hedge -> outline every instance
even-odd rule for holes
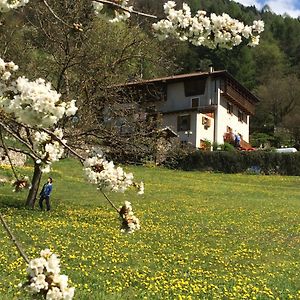
[[[236,173],[247,172],[251,173],[274,174],[300,176],[300,152],[296,153],[282,153],[261,151],[243,152],[239,152],[215,151],[211,152],[207,151],[196,151],[188,154],[175,157],[173,156],[167,158],[164,164],[168,167],[186,170],[202,170],[217,171],[227,173]]]

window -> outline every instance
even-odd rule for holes
[[[238,119],[240,122],[244,122],[247,123],[247,115],[243,112],[240,110],[238,112]]]
[[[227,113],[232,114],[233,114],[233,105],[229,102],[227,102]]]
[[[196,108],[199,107],[199,100],[201,99],[197,98],[192,98],[191,101],[191,106],[192,108]]]
[[[238,119],[241,123],[243,120],[243,112],[240,110],[238,110]]]
[[[183,116],[178,116],[177,121],[177,131],[189,131],[190,129],[190,124],[191,116],[189,115],[181,115]]]
[[[203,95],[205,92],[206,78],[200,78],[202,79],[197,78],[199,79],[194,79],[186,80],[184,83],[185,95],[186,97],[198,95]]]
[[[204,128],[207,129],[211,126],[211,120],[208,118],[203,116],[202,119],[202,125],[204,125]]]

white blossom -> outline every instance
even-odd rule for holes
[[[93,157],[87,158],[84,162],[84,170],[87,180],[91,183],[97,185],[99,189],[106,191],[120,192],[124,192],[129,186],[133,185],[133,173],[127,173],[120,167],[116,167],[112,161],[108,162],[104,156],[100,152]]]
[[[53,277],[53,283],[57,285],[62,291],[66,289],[68,286],[68,276],[66,275],[61,275],[57,273]]]
[[[50,249],[46,248],[47,249],[41,250],[40,255],[42,257],[47,259],[52,255],[52,251]]]
[[[68,287],[66,288],[62,291],[63,295],[63,299],[65,300],[69,300],[73,299],[74,295],[75,289],[74,287]]]
[[[44,258],[37,258],[30,261],[28,266],[27,269],[27,273],[31,276],[37,276],[37,275],[42,273],[44,269],[46,261]]]
[[[16,9],[25,5],[30,1],[28,0],[0,0],[0,12],[6,12],[13,9]]]
[[[63,299],[63,295],[61,291],[58,287],[54,287],[50,289],[49,290],[46,295],[46,300],[59,300]]]
[[[103,4],[95,1],[92,2],[95,14],[98,15],[100,14],[104,6]]]
[[[23,76],[14,79],[13,73],[18,70],[18,66],[12,62],[6,62],[0,58],[0,107],[7,113],[15,117],[18,122],[34,127],[43,127],[50,128],[54,126],[64,115],[71,116],[77,112],[76,101],[64,102],[60,99],[61,95],[51,88],[51,84],[40,78],[32,81]]]
[[[24,125],[33,128],[28,128],[32,135],[32,140],[34,149],[41,158],[36,160],[42,165],[42,172],[49,172],[51,163],[60,159],[64,152],[64,148],[60,142],[67,143],[63,137],[63,133],[62,129],[56,127],[56,123],[64,116],[72,116],[77,112],[76,101],[64,102],[60,100],[61,95],[51,88],[51,84],[40,78],[34,81],[29,81],[29,79],[24,77],[13,78],[12,73],[18,70],[18,66],[12,62],[6,62],[0,58],[0,107],[5,112],[15,118],[16,120]],[[41,128],[50,128],[56,138],[44,132]]]
[[[257,20],[253,22],[253,27],[252,25],[253,30],[257,32],[258,33],[260,33],[264,31],[264,22],[260,20]]]
[[[196,46],[204,46],[213,49],[218,46],[224,48],[229,49],[242,43],[243,38],[249,41],[248,45],[253,47],[257,45],[259,41],[259,35],[264,29],[264,21],[254,21],[252,26],[248,26],[237,20],[232,18],[227,14],[217,15],[213,13],[208,17],[206,12],[199,10],[194,17],[192,17],[190,7],[184,3],[182,9],[178,10],[175,9],[176,3],[173,1],[169,1],[164,4],[164,11],[166,15],[166,19],[163,19],[152,25],[156,35],[161,41],[171,36],[179,39],[183,41],[187,40]]]
[[[26,285],[26,289],[33,294],[39,294],[44,295],[46,299],[53,300],[70,300],[74,297],[74,293],[75,289],[68,286],[68,276],[60,274],[60,261],[58,257],[48,249],[45,249],[40,252],[41,257],[33,259],[28,263],[27,272],[29,276],[29,280]]]
[[[121,0],[119,4],[121,8],[117,9],[119,8],[114,9],[114,18],[110,19],[109,18],[109,22],[114,23],[122,21],[124,21],[130,18],[131,14],[130,13],[133,9],[133,7],[132,6],[128,6],[128,0]],[[100,16],[103,10],[103,4],[95,1],[93,1],[93,5],[94,11],[97,16]]]
[[[138,194],[140,195],[144,194],[144,182],[141,182],[139,185],[139,189]]]
[[[249,43],[250,46],[255,46],[259,44],[259,36],[253,36],[251,39],[251,41]]]
[[[60,261],[56,255],[54,254],[52,254],[47,260],[45,267],[48,273],[57,274],[60,272]]]
[[[45,174],[50,171],[50,165],[54,162],[59,160],[62,156],[64,152],[64,148],[61,143],[47,133],[43,131],[36,130],[33,134],[33,144],[35,149],[39,155],[43,160],[44,165],[42,166],[42,170]],[[63,138],[63,132],[61,128],[56,128],[53,132],[53,134],[64,143],[68,142]],[[37,161],[41,164],[43,162],[40,160]]]
[[[176,8],[176,4],[175,1],[169,1],[167,2],[163,5],[164,11],[166,14],[169,14],[170,10],[172,10],[175,6]]]
[[[11,73],[8,71],[7,71],[3,73],[1,79],[5,81],[9,79],[11,77]]]
[[[134,215],[131,203],[129,201],[125,201],[124,204],[119,210],[120,217],[122,218],[121,232],[128,233],[132,233],[136,230],[139,230],[140,228],[140,223],[138,218]]]

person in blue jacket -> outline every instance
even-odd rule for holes
[[[50,195],[52,191],[52,183],[53,181],[51,177],[49,177],[47,181],[43,186],[42,191],[41,189],[40,196],[39,205],[42,211],[43,209],[43,200],[46,200],[46,203],[47,211],[50,211]]]
[[[235,141],[234,139],[235,145],[235,147],[238,148],[240,147],[241,137],[239,133],[236,133],[235,136]]]

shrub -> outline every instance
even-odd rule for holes
[[[232,144],[228,143],[225,142],[225,143],[221,145],[221,150],[224,151],[229,151],[233,152],[237,151],[236,149]]]
[[[261,151],[245,152],[218,151],[212,152],[198,151],[194,151],[191,153],[181,153],[177,152],[177,156],[167,157],[165,164],[168,167],[176,168],[186,170],[209,170],[227,173],[234,173],[247,172],[253,169],[260,170],[260,173],[267,174],[293,175],[298,176],[300,175],[300,153],[281,153]]]

